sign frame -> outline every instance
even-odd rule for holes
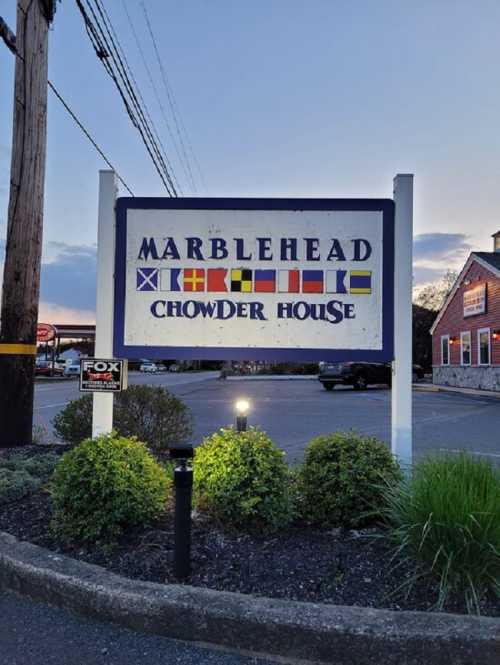
[[[85,393],[110,393],[112,394],[120,392],[124,390],[128,387],[128,362],[126,359],[118,358],[81,358],[80,362],[79,391]],[[83,373],[84,371],[84,363],[89,361],[96,362],[115,363],[119,363],[120,371],[119,384],[117,388],[93,387],[84,387]]]
[[[363,198],[359,199],[331,198],[320,199],[286,198],[177,198],[121,197],[116,200],[115,277],[113,338],[113,356],[132,359],[147,358],[153,360],[169,358],[180,359],[293,361],[298,362],[328,360],[332,362],[339,361],[391,362],[394,358],[394,268],[395,264],[394,243],[394,227],[395,207],[393,199],[381,199]],[[127,214],[129,209],[150,210],[160,210],[289,211],[373,211],[382,213],[382,279],[383,283],[382,312],[382,348],[377,350],[357,349],[340,349],[332,353],[332,349],[229,347],[191,347],[126,345],[124,339],[125,317]]]

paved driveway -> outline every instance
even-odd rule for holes
[[[372,388],[363,392],[356,392],[349,388],[337,388],[332,392],[326,392],[316,380],[292,380],[284,381],[262,380],[218,380],[215,373],[164,375],[151,376],[136,374],[131,377],[131,381],[165,386],[184,399],[193,412],[194,422],[193,443],[201,442],[202,437],[234,421],[234,402],[239,397],[248,397],[253,405],[248,421],[267,431],[273,440],[288,453],[290,461],[300,461],[305,446],[312,436],[322,433],[353,428],[390,441],[390,391],[385,388]],[[413,395],[415,452],[417,456],[431,450],[453,450],[464,449],[500,461],[500,399],[450,393],[428,393],[415,391]],[[67,401],[79,396],[76,383],[61,382],[56,384],[40,384],[36,386],[35,421],[49,425],[51,419]]]

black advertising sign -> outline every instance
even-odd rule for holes
[[[127,360],[109,359],[85,358],[81,360],[80,379],[80,391],[85,392],[119,392],[127,388]]]

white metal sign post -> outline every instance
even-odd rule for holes
[[[412,463],[412,307],[412,277],[413,213],[413,174],[398,174],[394,180],[395,226],[394,298],[394,357],[391,402],[391,421],[392,425],[391,438],[392,451],[403,467],[409,467]]]
[[[97,257],[97,284],[95,356],[99,358],[113,358],[113,323],[114,289],[115,220],[115,209],[117,189],[117,184],[114,172],[109,170],[102,170],[99,174],[98,240]],[[111,432],[113,425],[113,393],[94,393],[93,401],[92,437]]]

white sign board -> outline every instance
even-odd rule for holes
[[[186,358],[300,360],[391,360],[393,319],[393,202],[384,200],[342,200],[156,199],[122,198],[117,201],[114,354],[130,358]]]
[[[473,316],[478,314],[482,314],[486,312],[486,283],[481,283],[463,292],[463,316],[468,317]]]

